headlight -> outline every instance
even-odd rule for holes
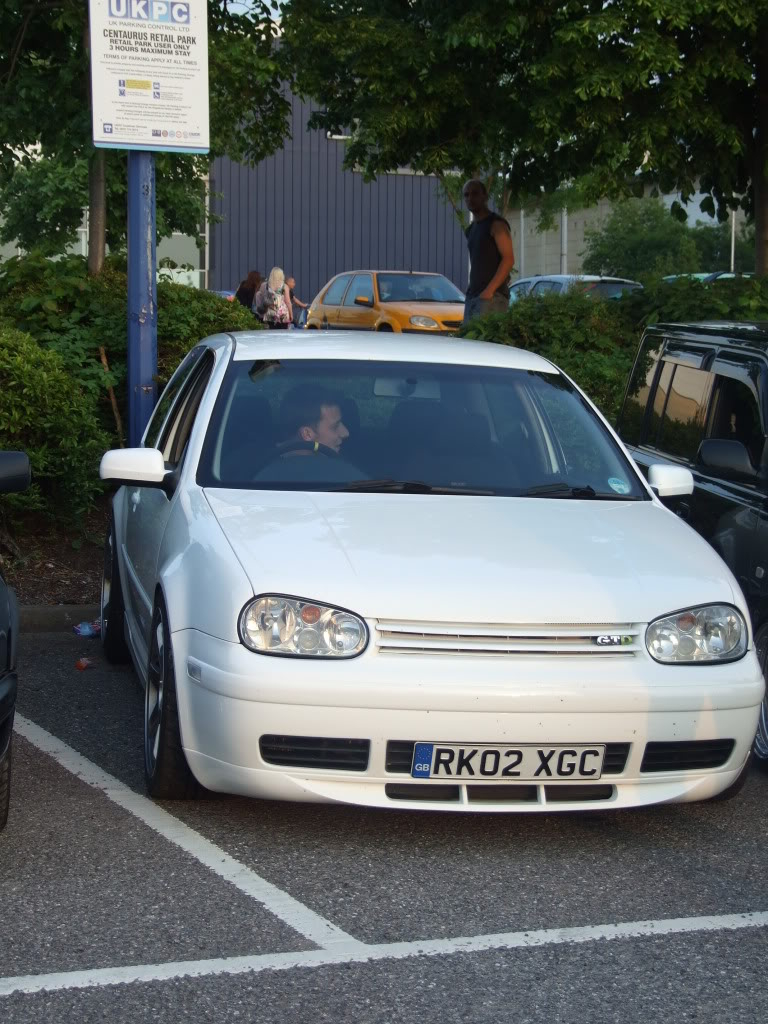
[[[746,622],[738,610],[728,605],[709,605],[684,610],[656,620],[650,624],[646,632],[646,646],[652,658],[659,662],[676,664],[731,661],[742,657],[747,651],[748,632]]]
[[[410,316],[410,323],[415,326],[425,328],[434,328],[438,327],[437,321],[430,317],[418,315]]]
[[[296,656],[353,658],[364,650],[368,641],[368,630],[364,621],[353,613],[302,599],[273,595],[262,595],[247,604],[240,615],[239,634],[242,641],[249,649],[259,653]]]

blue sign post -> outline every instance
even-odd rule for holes
[[[154,152],[209,153],[209,125],[207,0],[89,0],[92,126],[94,147],[128,150],[128,306],[127,393],[129,445],[138,446],[156,402],[157,334],[156,236]]]
[[[151,152],[130,150],[128,154],[128,207],[127,230],[128,258],[128,316],[127,381],[129,443],[130,447],[138,447],[156,401],[157,345],[156,229],[155,202],[155,174],[154,157]]]

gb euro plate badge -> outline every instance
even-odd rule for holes
[[[411,777],[419,779],[484,780],[499,779],[503,780],[540,782],[575,779],[594,781],[601,777],[605,750],[605,745],[552,746],[538,745],[497,746],[445,744],[417,742],[414,747]]]

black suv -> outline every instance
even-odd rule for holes
[[[15,707],[17,684],[16,668],[19,628],[19,609],[15,594],[0,574],[0,831],[5,827],[9,811],[13,720]],[[22,452],[0,452],[0,492],[22,491],[29,485],[30,469],[27,455]]]
[[[687,466],[694,478],[694,494],[664,500],[667,505],[711,543],[738,579],[750,608],[757,652],[765,675],[768,667],[768,447],[765,442],[768,419],[768,323],[732,323],[719,322],[695,324],[659,324],[645,329],[618,421],[618,432],[644,473],[652,462]],[[768,697],[763,702],[754,751],[759,764],[768,770]]]

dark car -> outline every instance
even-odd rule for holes
[[[17,683],[16,669],[19,628],[19,609],[15,593],[0,574],[0,831],[5,827],[9,808],[12,749],[12,730],[16,699]],[[0,451],[0,493],[22,491],[29,485],[30,477],[29,459],[24,452]]]
[[[659,324],[645,329],[618,421],[619,434],[644,473],[650,464],[666,462],[691,469],[694,479],[694,494],[664,502],[712,544],[735,575],[745,595],[751,614],[755,645],[765,676],[768,665],[768,447],[766,441],[768,418],[768,324],[716,322],[696,324]],[[764,699],[754,749],[758,763],[768,771],[768,700]]]

